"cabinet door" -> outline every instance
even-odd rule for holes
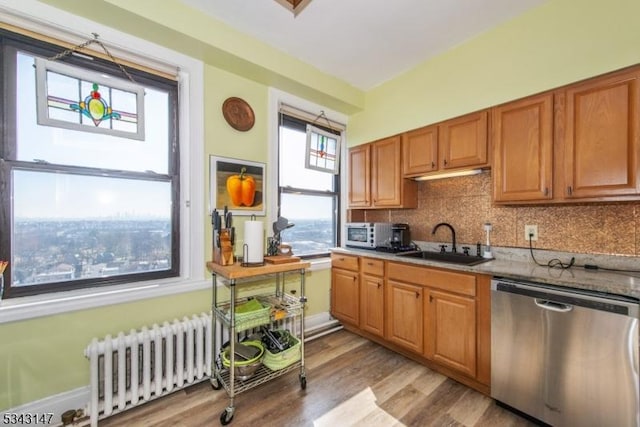
[[[400,206],[402,201],[401,194],[401,182],[402,178],[401,165],[401,143],[400,136],[395,136],[372,143],[372,176],[371,193],[374,206]]]
[[[438,126],[429,126],[403,134],[402,139],[403,176],[413,176],[431,172],[438,169]]]
[[[389,280],[387,280],[387,339],[396,344],[418,353],[422,353],[423,349],[423,288],[405,283]]]
[[[492,112],[492,129],[494,156],[492,168],[494,202],[547,200],[552,198],[553,125],[553,94],[545,94],[495,107]]]
[[[566,107],[564,149],[564,187],[562,191],[564,198],[578,198],[608,196],[635,195],[639,193],[638,170],[640,103],[638,73],[634,72],[593,81],[567,89],[566,94]]]
[[[439,138],[441,163],[440,168],[445,169],[449,169],[474,166],[486,166],[488,163],[487,148],[488,136],[487,132],[488,128],[488,111],[482,111],[480,112],[467,115],[444,122],[440,126]]]
[[[332,271],[331,294],[331,314],[338,319],[344,322],[351,324],[355,326],[359,326],[359,303],[360,299],[359,286],[359,273],[351,271],[333,268]]]
[[[349,187],[348,194],[350,207],[369,207],[371,204],[371,192],[370,188],[371,176],[371,163],[370,158],[371,146],[368,144],[354,147],[349,150],[349,162],[348,183]]]
[[[382,277],[367,275],[361,275],[361,293],[362,297],[361,306],[361,320],[360,325],[361,329],[382,337],[384,336],[384,283]]]
[[[474,299],[436,290],[427,290],[425,297],[425,356],[434,361],[454,369],[472,377],[476,377],[476,307]]]

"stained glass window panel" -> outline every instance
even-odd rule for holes
[[[339,172],[339,160],[338,156],[340,143],[340,136],[327,132],[307,124],[306,139],[306,149],[305,164],[306,168],[336,174]]]
[[[104,76],[98,73],[39,58],[36,58],[37,106],[38,124],[99,133],[141,140],[145,140],[144,123],[144,87],[128,81]]]

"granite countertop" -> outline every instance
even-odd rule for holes
[[[569,269],[563,269],[537,265],[531,258],[528,251],[520,248],[492,248],[495,259],[474,266],[470,266],[398,256],[392,253],[379,252],[372,250],[348,248],[332,248],[333,252],[376,258],[397,262],[442,268],[457,271],[461,271],[567,287],[608,293],[629,296],[640,299],[640,272],[636,273],[610,272],[601,269],[593,270],[584,268],[584,264],[592,264],[601,267],[634,270],[640,270],[640,260],[636,257],[614,257],[583,254],[561,253],[546,251],[536,251],[536,259],[540,262],[545,264],[551,259],[557,258],[567,262],[575,256],[575,265]],[[428,244],[420,246],[424,250],[432,250]]]

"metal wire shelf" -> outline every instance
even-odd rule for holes
[[[239,331],[271,322],[300,315],[302,314],[303,304],[300,299],[287,293],[279,295],[274,294],[254,296],[259,301],[270,306],[270,312],[267,318],[262,310],[254,315],[244,315],[241,317],[236,313],[236,330]],[[229,314],[230,302],[226,301],[219,304],[215,309],[218,318],[223,321],[226,326],[230,326],[230,318]],[[236,304],[244,302],[249,298],[237,299]],[[245,326],[245,322],[251,322],[249,324]]]
[[[234,390],[235,394],[241,393],[285,374],[300,368],[302,364],[300,360],[281,370],[273,371],[263,365],[256,372],[252,377],[244,381],[237,378],[235,378]],[[231,392],[230,385],[230,370],[228,369],[216,370],[215,375],[217,379],[229,394]]]

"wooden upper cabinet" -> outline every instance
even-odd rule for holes
[[[427,173],[432,172],[438,169],[438,126],[432,125],[402,134],[403,176],[415,176]]]
[[[412,177],[454,169],[463,169],[488,166],[490,158],[488,154],[488,110],[480,111],[443,122],[404,133],[402,142],[403,156],[403,176]]]
[[[544,94],[527,98],[496,107],[492,110],[493,176],[494,202],[512,204],[545,202],[558,203],[577,202],[638,200],[640,193],[640,75],[639,67],[598,77]]]
[[[403,180],[401,170],[401,140],[399,135],[374,142],[371,147],[372,151],[372,176],[371,193],[374,206],[396,206],[401,204],[401,181]]]
[[[638,180],[638,172],[640,116],[640,94],[639,84],[640,70],[597,79],[569,87],[565,92],[564,114],[560,116],[564,126],[562,162],[564,169],[562,187],[558,192],[558,196],[567,199],[576,199],[636,195],[640,194],[640,184]]]
[[[358,146],[354,147],[349,150],[349,173],[348,180],[349,192],[348,194],[350,207],[367,207],[371,206],[370,190],[371,176],[371,146],[368,144]]]
[[[553,157],[553,95],[550,93],[525,99],[495,107],[492,112],[492,138],[494,154],[492,167],[493,181],[493,197],[496,202],[538,201],[552,199]]]
[[[349,152],[349,208],[413,208],[417,206],[417,185],[415,181],[404,179],[402,175],[402,152],[401,137],[398,135],[352,148]]]
[[[484,166],[488,166],[488,111],[484,110],[479,112],[470,114],[442,122],[439,126],[440,166],[441,169],[453,169],[469,167]]]

